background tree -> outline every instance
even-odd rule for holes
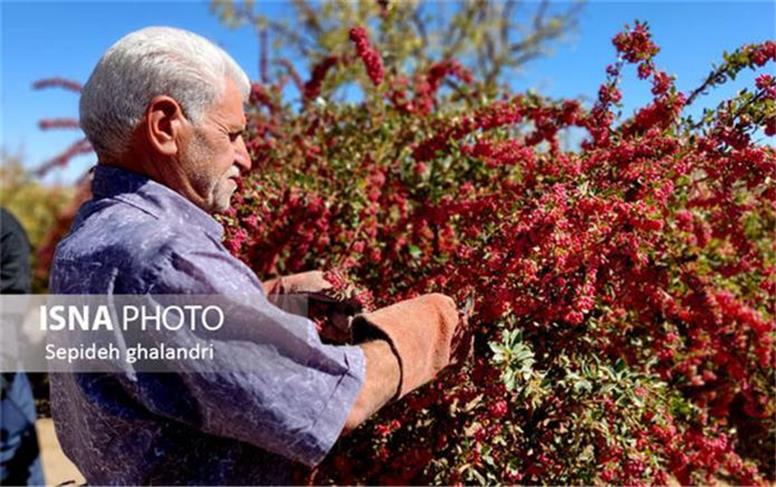
[[[530,60],[548,53],[551,41],[557,40],[575,29],[583,3],[578,1],[551,4],[548,0],[536,2],[470,0],[434,2],[411,0],[394,1],[384,0],[331,0],[321,1],[293,0],[289,2],[288,16],[280,19],[267,17],[261,13],[261,4],[253,1],[214,0],[210,7],[226,25],[235,28],[246,25],[255,28],[260,45],[259,71],[262,82],[268,82],[270,65],[292,78],[304,94],[304,86],[296,71],[311,72],[322,63],[331,64],[334,57],[339,63],[348,58],[349,29],[355,25],[374,26],[373,37],[380,47],[386,71],[410,71],[421,70],[436,62],[456,59],[473,73],[479,89],[491,93]],[[322,87],[325,94],[354,78],[348,68],[327,79]],[[445,80],[454,89],[460,86],[453,80]],[[356,78],[362,83],[368,83],[368,79],[363,76]],[[390,24],[390,30],[381,27]]]

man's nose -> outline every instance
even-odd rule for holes
[[[252,166],[252,162],[248,153],[246,145],[244,140],[241,135],[237,140],[237,147],[235,157],[235,163],[240,167],[241,173],[245,174],[245,173],[249,172]]]

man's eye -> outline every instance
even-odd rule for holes
[[[233,132],[229,134],[230,141],[234,142],[238,138],[243,135],[244,131],[240,131],[236,132]]]

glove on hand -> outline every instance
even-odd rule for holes
[[[438,372],[450,362],[451,343],[459,318],[454,301],[443,294],[434,293],[399,302],[373,312],[356,315],[352,322],[352,330],[355,344],[373,338],[387,338],[398,358],[401,372],[400,384],[394,399],[399,399],[414,389],[432,380]]]

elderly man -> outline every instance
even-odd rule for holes
[[[246,123],[243,106],[249,90],[249,79],[229,55],[202,37],[182,30],[155,27],[138,30],[121,39],[103,55],[84,88],[80,104],[80,123],[99,156],[92,183],[93,199],[82,206],[69,235],[58,245],[49,286],[53,294],[254,295],[255,322],[239,325],[261,327],[278,340],[239,345],[257,366],[255,372],[164,374],[53,374],[52,399],[57,432],[67,455],[77,464],[89,483],[100,484],[279,484],[289,484],[292,461],[315,465],[322,460],[339,436],[355,428],[383,405],[424,384],[449,363],[452,336],[460,320],[452,299],[439,294],[430,294],[355,317],[353,324],[361,339],[354,345],[323,344],[309,319],[284,312],[266,300],[267,290],[316,293],[329,286],[316,271],[262,283],[246,266],[229,254],[221,243],[222,228],[209,214],[227,209],[239,178],[252,168],[242,136]],[[230,342],[223,342],[219,351],[229,350]]]

